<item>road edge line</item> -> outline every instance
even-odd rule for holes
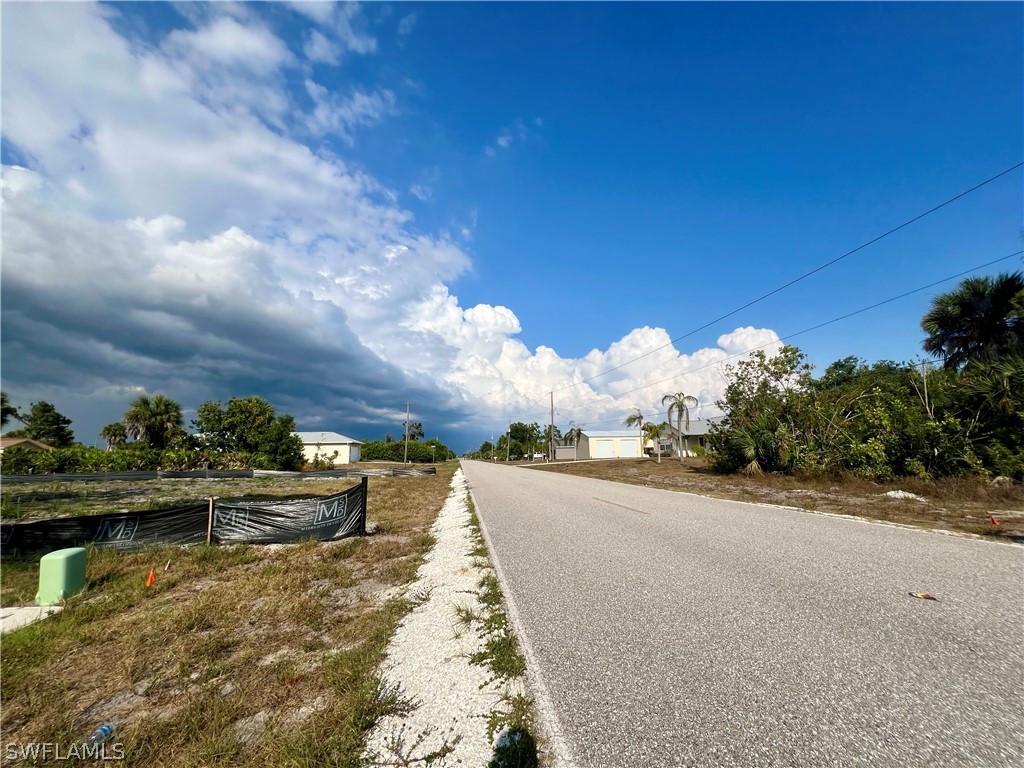
[[[549,691],[543,679],[534,649],[521,621],[519,612],[506,580],[502,566],[493,545],[486,525],[480,512],[482,508],[476,499],[471,484],[467,483],[469,495],[477,512],[477,518],[482,536],[490,554],[491,564],[501,585],[509,616],[516,631],[516,636],[522,646],[527,665],[526,675],[532,689],[536,694],[535,707],[545,736],[550,742],[554,759],[552,768],[577,768],[564,735]]]

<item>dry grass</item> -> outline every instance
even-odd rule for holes
[[[173,548],[165,547],[127,554],[95,549],[88,558],[89,589],[54,617],[2,637],[2,724],[5,743],[80,742],[100,723],[113,720],[124,723],[113,740],[124,744],[127,766],[359,765],[365,732],[378,717],[407,705],[382,687],[376,673],[390,635],[412,602],[403,590],[434,541],[427,532],[444,501],[457,463],[440,464],[437,476],[370,478],[368,512],[372,536],[325,543],[309,541],[293,545]],[[298,493],[322,495],[351,486],[353,480],[302,481],[246,480],[249,492],[285,498]],[[2,564],[4,602],[31,599],[37,565]],[[150,568],[156,568],[157,582],[148,591],[143,583]]]
[[[1000,539],[1024,542],[1024,489],[1021,485],[997,486],[987,481],[971,478],[951,478],[934,481],[907,478],[888,484],[855,478],[841,480],[770,475],[755,477],[740,475],[718,475],[710,471],[702,459],[664,460],[660,464],[650,459],[621,459],[585,462],[566,462],[534,466],[539,470],[552,471],[737,500],[791,506],[809,510],[856,516],[927,528],[989,536]],[[887,498],[884,494],[893,490],[903,490],[923,497],[924,501]],[[989,521],[992,515],[1001,523],[997,526]]]

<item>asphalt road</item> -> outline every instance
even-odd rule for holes
[[[1024,766],[1024,548],[832,517],[466,460],[463,465],[535,675],[539,674],[563,737],[568,764],[579,766]],[[908,592],[930,592],[938,601],[915,600]]]

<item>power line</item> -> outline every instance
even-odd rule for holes
[[[712,320],[705,324],[671,340],[667,343],[646,352],[632,359],[582,380],[553,390],[556,393],[581,385],[620,369],[706,329],[717,323],[778,293],[899,231],[1023,166],[1024,162],[1020,162],[956,195],[878,236],[786,283]]]
[[[744,352],[734,354],[699,367],[678,372],[667,378],[639,386],[633,389],[615,393],[618,397],[671,381],[685,375],[710,368],[732,359],[746,356],[753,352],[802,335],[877,308],[971,273],[1023,254],[1024,250],[1015,252],[973,267],[961,272],[935,281],[887,299],[853,311],[802,330],[780,337],[776,340],[752,348]],[[596,404],[598,400],[573,407],[580,408],[585,407],[589,404]]]
[[[548,394],[552,395],[589,382],[620,369],[689,337],[770,297],[901,230],[1006,175],[1024,166],[1024,162],[1020,162],[963,191],[941,203],[845,253],[782,285],[711,321],[680,336],[673,338],[667,343],[639,355],[618,365],[576,382],[551,390]],[[544,411],[533,413],[528,410],[543,399],[543,394],[531,401],[524,409],[520,418],[525,419],[532,415],[538,415]],[[1004,259],[998,259],[991,264]],[[621,394],[627,394],[633,390]]]

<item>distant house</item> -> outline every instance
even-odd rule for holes
[[[577,447],[574,445],[555,445],[555,461],[568,460],[575,460],[577,457]]]
[[[337,456],[333,460],[334,465],[354,463],[360,461],[360,452],[361,442],[338,433],[332,432],[296,432],[303,444],[303,452],[307,463],[312,463],[317,453],[329,459],[337,450]]]
[[[641,439],[637,430],[595,431],[583,431],[577,444],[576,459],[631,458],[641,457],[640,443]]]
[[[35,451],[44,450],[52,450],[52,447],[42,442],[30,438],[18,437],[0,437],[0,454],[5,449],[16,446]]]
[[[688,430],[684,422],[682,426],[683,450],[684,456],[693,456],[697,447],[707,449],[708,445],[707,439],[710,429],[720,419],[691,419]],[[677,448],[678,443],[675,423],[669,424],[663,422],[664,434],[661,440],[663,453],[669,453],[673,455],[678,455]],[[653,453],[653,441],[647,440],[644,450]]]
[[[675,443],[668,427],[663,424],[663,434],[659,439],[660,451],[662,455],[673,455],[675,451]],[[654,441],[648,438],[644,444],[644,453],[649,456],[654,457],[656,456],[654,448]]]

